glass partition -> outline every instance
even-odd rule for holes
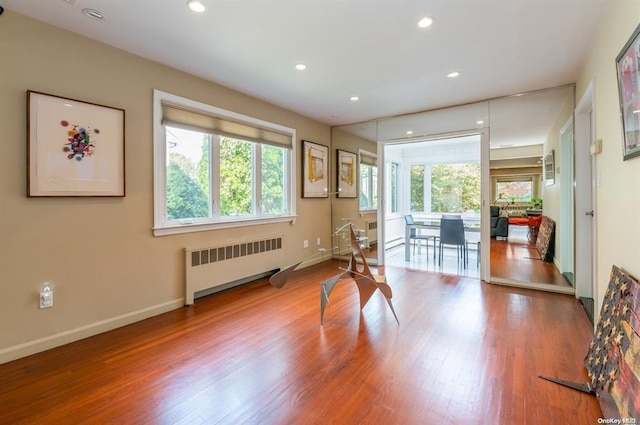
[[[339,150],[356,156],[358,165],[356,173],[358,177],[354,182],[356,186],[356,195],[352,197],[345,197],[338,194],[338,175],[334,173],[332,185],[334,191],[330,192],[331,202],[332,232],[339,232],[334,237],[334,257],[344,258],[348,253],[348,245],[344,239],[347,235],[339,230],[349,223],[353,223],[358,231],[358,236],[361,240],[361,246],[369,264],[378,264],[378,242],[377,221],[379,201],[379,170],[377,156],[377,125],[375,121],[332,128],[332,149],[335,153]],[[332,156],[332,169],[338,170],[337,153]]]
[[[574,86],[566,86],[443,109],[374,120],[364,123],[335,127],[332,134],[332,150],[340,149],[359,155],[363,151],[377,154],[378,193],[372,191],[373,171],[366,163],[360,163],[357,197],[350,199],[332,197],[332,217],[334,230],[349,221],[361,228],[372,260],[378,258],[387,264],[384,254],[399,246],[415,245],[406,232],[405,215],[415,215],[419,220],[456,214],[475,219],[482,228],[478,233],[477,253],[479,276],[487,280],[552,285],[567,285],[566,279],[549,278],[551,271],[520,274],[516,272],[542,264],[536,257],[534,231],[529,228],[528,218],[535,215],[545,215],[554,221],[556,227],[555,252],[560,275],[570,276],[573,272],[573,247],[573,193],[564,186],[573,183],[571,162],[573,145],[570,132],[566,128],[574,110]],[[542,181],[543,158],[552,151],[555,156],[555,184],[546,186]],[[496,247],[510,247],[516,258],[501,257],[500,262],[488,264],[494,256]],[[496,207],[504,227],[498,235],[492,226],[491,207]],[[377,214],[366,202],[376,194]],[[401,264],[407,265],[403,252]]]
[[[574,108],[574,86],[567,86],[526,94],[490,100],[491,133],[490,144],[490,193],[496,216],[491,218],[493,222],[501,221],[506,226],[498,225],[492,228],[491,248],[492,252],[491,280],[496,282],[538,284],[558,287],[560,292],[569,287],[573,261],[562,257],[573,256],[573,249],[565,248],[573,245],[573,213],[565,211],[573,205],[572,190],[565,193],[561,186],[573,185],[572,167],[566,166],[561,169],[556,157],[553,173],[562,175],[564,179],[556,179],[554,184],[546,185],[543,157],[553,155],[562,155],[566,164],[572,163],[572,150],[567,153],[560,143],[561,131],[572,116]],[[553,263],[542,262],[536,247],[537,219],[542,214],[555,223],[554,240],[554,262],[568,265],[559,269]]]

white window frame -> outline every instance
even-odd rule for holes
[[[376,207],[363,208],[360,203],[361,197],[361,193],[363,189],[361,182],[361,172],[360,168],[363,161],[361,157],[367,157],[372,159],[376,164],[377,177],[375,183],[371,177],[371,181],[369,183],[369,188],[371,193],[368,194],[371,199],[375,189],[375,191],[379,190],[380,172],[380,168],[377,162],[377,154],[363,149],[359,149],[358,166],[358,204],[360,213],[368,212],[377,211],[380,200],[378,195],[378,199]]]
[[[386,202],[387,208],[386,214],[393,216],[397,216],[401,215],[401,207],[402,203],[400,194],[401,192],[400,186],[401,178],[401,167],[400,163],[396,160],[389,160],[391,161],[386,161],[387,165],[387,175],[389,176],[388,180],[387,189],[387,194],[386,198],[388,201]],[[396,194],[395,192],[396,200],[396,211],[393,211],[393,189],[392,184],[395,173],[396,185]],[[393,172],[394,164],[396,167],[396,173]]]
[[[499,176],[497,179],[496,177],[494,189],[497,199],[499,196],[500,191],[497,186],[501,183],[506,183],[521,182],[530,183],[531,187],[531,196],[529,200],[519,200],[515,202],[526,203],[531,202],[531,199],[535,198],[534,193],[535,189],[534,178],[535,177],[527,175],[528,176]],[[504,197],[508,200],[510,199],[509,195]]]
[[[296,130],[288,127],[229,111],[158,90],[154,90],[153,95],[154,194],[154,221],[153,232],[154,236],[161,236],[239,227],[286,222],[293,222],[296,217],[296,161],[297,155]],[[222,220],[215,218],[187,220],[168,220],[166,210],[166,162],[167,148],[165,127],[162,123],[162,105],[163,101],[179,106],[243,123],[284,133],[291,136],[291,147],[286,155],[287,167],[287,175],[285,179],[285,191],[287,195],[285,213],[281,215],[259,216],[245,216],[234,219],[226,218]]]

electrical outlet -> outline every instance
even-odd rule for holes
[[[308,240],[304,240],[303,243],[303,248],[308,248],[309,246],[309,242]]]
[[[317,239],[317,246],[320,246],[321,242],[321,240],[319,236]]]
[[[49,308],[53,306],[53,292],[50,286],[46,285],[40,293],[39,304],[39,306],[41,309],[45,308]]]

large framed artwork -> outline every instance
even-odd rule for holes
[[[640,58],[640,26],[638,26],[619,54],[616,59],[617,75],[619,94],[619,100],[622,120],[623,140],[623,161],[640,155],[640,115],[639,117],[640,105],[639,64]]]
[[[303,197],[308,198],[324,198],[328,197],[328,147],[308,141],[302,139],[303,149]]]
[[[357,198],[356,181],[357,159],[357,155],[354,153],[342,150],[337,150],[337,197],[342,198]]]
[[[125,110],[29,90],[27,94],[27,197],[125,197],[125,162],[124,152]]]

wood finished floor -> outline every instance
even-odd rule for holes
[[[554,264],[541,261],[540,256],[535,247],[535,243],[528,240],[527,236],[528,228],[524,226],[515,226],[511,225],[509,229],[509,237],[505,240],[491,239],[491,276],[518,281],[550,284],[565,287],[571,286],[567,280],[560,272]]]
[[[198,300],[194,307],[184,308],[122,328],[0,366],[0,424],[476,424],[596,424],[601,412],[596,398],[537,378],[541,374],[586,383],[586,374],[582,363],[593,329],[578,301],[571,296],[493,285],[473,279],[389,266],[385,270],[394,292],[393,302],[401,324],[397,324],[379,292],[360,313],[356,286],[349,280],[337,284],[322,327],[319,323],[319,280],[335,272],[335,262],[326,262],[324,269],[319,265],[298,272],[283,289],[275,289],[262,280]]]
[[[524,282],[543,283],[566,287],[571,285],[558,270],[554,264],[541,261],[534,244],[527,239],[528,228],[524,226],[510,226],[509,237],[505,240],[491,239],[491,251],[490,256],[492,277]],[[385,258],[386,264],[400,267],[405,267],[415,270],[421,270],[476,278],[480,278],[480,268],[477,261],[477,250],[474,244],[470,244],[468,268],[464,268],[458,260],[455,249],[446,249],[442,264],[433,260],[433,249],[431,245],[428,250],[423,246],[418,250],[411,249],[410,260],[406,262],[404,244],[385,251]],[[373,248],[368,255],[375,257],[377,254]]]

